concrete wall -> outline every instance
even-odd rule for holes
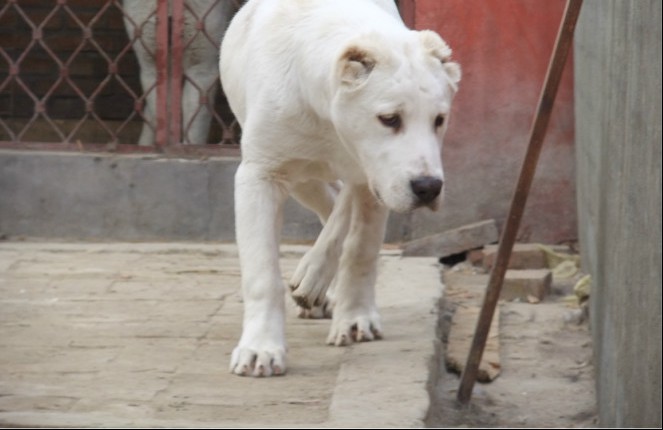
[[[128,156],[60,153],[0,151],[0,235],[92,240],[217,240],[234,241],[233,177],[239,161],[235,158],[179,159],[140,155]],[[321,228],[317,218],[292,201],[286,205],[284,239],[313,239]]]
[[[205,241],[234,241],[234,175],[240,160],[233,157],[223,158],[184,159],[150,155],[81,154],[77,153],[0,150],[0,237],[29,237],[53,239],[128,241],[164,240]],[[318,217],[291,199],[285,205],[282,238],[287,241],[314,241],[321,228]],[[412,215],[391,214],[386,239],[390,242],[399,242],[411,232]]]
[[[576,129],[579,224],[583,261],[593,276],[591,320],[594,343],[600,425],[614,427],[661,427],[661,281],[661,113],[661,2],[657,0],[587,0],[584,5],[576,35],[575,91],[576,95]]]

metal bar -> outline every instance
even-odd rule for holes
[[[184,46],[183,42],[184,32],[184,0],[173,0],[172,29],[171,68],[170,84],[171,104],[171,142],[182,143],[182,83]]]
[[[156,88],[157,92],[156,111],[156,131],[155,136],[156,146],[162,148],[166,146],[169,142],[168,127],[169,120],[168,115],[169,111],[168,106],[168,40],[169,36],[168,19],[168,0],[158,0],[157,7],[156,34],[156,57],[157,79]]]
[[[541,149],[566,60],[573,41],[573,35],[583,0],[568,0],[564,14],[551,59],[530,134],[530,139],[503,233],[501,238],[495,263],[492,269],[472,344],[462,376],[457,394],[458,403],[467,404],[470,400],[472,391],[477,375],[492,320],[500,294],[505,274],[537,165]]]

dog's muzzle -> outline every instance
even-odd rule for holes
[[[410,181],[410,187],[417,199],[417,206],[427,205],[431,203],[440,195],[443,185],[443,181],[437,177],[423,176],[424,177],[419,177]]]

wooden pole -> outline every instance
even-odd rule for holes
[[[545,80],[537,111],[531,128],[529,143],[499,245],[495,263],[491,272],[473,340],[457,393],[458,402],[464,405],[469,402],[489,332],[492,319],[497,305],[506,271],[537,165],[541,149],[566,60],[573,41],[573,35],[583,0],[568,0]]]

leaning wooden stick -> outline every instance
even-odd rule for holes
[[[569,51],[573,41],[573,35],[583,0],[568,0],[560,28],[539,101],[538,107],[531,130],[529,143],[504,229],[501,238],[495,263],[491,272],[475,333],[457,394],[457,401],[465,405],[470,401],[473,388],[493,317],[500,294],[505,274],[534,175],[559,85]]]

